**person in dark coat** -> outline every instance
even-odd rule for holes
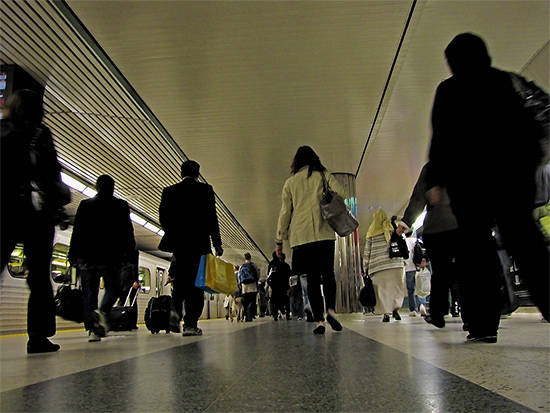
[[[37,209],[33,206],[31,181],[44,185],[61,181],[60,174],[61,169],[50,130],[42,122],[44,112],[41,97],[36,93],[29,90],[17,90],[8,99],[4,108],[1,124],[1,160],[0,187],[2,204],[0,209],[1,219],[0,227],[1,241],[1,269],[5,268],[17,243],[23,243],[28,270],[27,281],[30,291],[27,316],[27,330],[28,334],[27,353],[55,352],[61,347],[47,339],[56,334],[56,321],[54,295],[50,278],[50,268],[55,228],[55,210],[48,208]],[[36,161],[31,163],[31,152],[34,152]]]
[[[290,299],[287,293],[289,286],[289,278],[291,275],[291,270],[289,264],[285,262],[286,255],[281,252],[274,251],[272,255],[273,258],[268,267],[268,277],[267,281],[272,290],[271,299],[272,316],[277,322],[279,315],[279,311],[289,319],[290,319]]]
[[[439,203],[441,188],[446,188],[458,226],[457,264],[469,270],[461,272],[461,300],[464,310],[468,310],[468,341],[496,342],[501,310],[499,286],[500,263],[492,230],[497,225],[506,249],[518,264],[533,299],[545,319],[549,320],[549,251],[532,217],[535,194],[535,175],[545,156],[537,136],[540,126],[523,108],[523,101],[515,90],[510,73],[491,67],[491,60],[484,42],[481,38],[470,33],[464,33],[455,37],[444,50],[452,75],[438,86],[432,110],[432,127],[433,133],[429,155],[430,167],[426,178],[430,204]]]
[[[121,276],[122,268],[135,265],[136,249],[133,227],[130,217],[130,211],[128,203],[124,200],[114,197],[115,180],[107,175],[101,175],[97,180],[96,185],[97,193],[95,197],[81,201],[76,213],[69,251],[69,261],[79,269],[82,284],[85,328],[89,333],[89,341],[100,341],[107,331],[107,318],[113,306],[121,293]],[[98,301],[100,278],[104,278],[105,292],[98,313]],[[136,280],[132,288],[138,288],[139,284]]]
[[[173,266],[167,281],[173,283],[172,302],[172,309],[170,319],[170,327],[173,332],[180,332],[180,320],[184,321],[182,336],[202,335],[202,331],[198,326],[198,320],[201,316],[204,305],[204,291],[194,285],[201,256],[210,253],[212,243],[218,257],[223,254],[222,243],[216,211],[215,198],[212,186],[198,181],[200,166],[196,161],[189,160],[183,163],[181,167],[182,182],[168,187],[163,190],[159,211],[159,219],[165,233],[159,245],[160,250],[173,253]],[[182,318],[183,306],[185,304],[185,316]]]

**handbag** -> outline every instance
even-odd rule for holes
[[[238,289],[237,281],[234,274],[234,269],[233,265],[211,254],[207,254],[205,257],[206,262],[205,267],[205,285],[210,289],[218,293],[227,294],[234,294]]]
[[[367,308],[376,306],[376,296],[372,280],[368,274],[363,277],[364,282],[364,286],[360,289],[359,300],[362,306]]]
[[[61,180],[60,176],[54,181],[45,181],[31,180],[31,194],[32,204],[35,211],[41,211],[45,210],[56,211],[60,209],[71,202],[71,193],[69,187]],[[39,154],[37,148],[37,144],[41,137],[43,132],[43,128],[37,127],[29,145],[31,164],[36,171],[36,175],[40,177],[39,164],[38,165]]]
[[[415,295],[419,297],[424,298],[430,295],[431,283],[431,273],[426,267],[416,272],[415,277]]]
[[[405,239],[395,231],[393,231],[390,238],[390,242],[389,257],[392,258],[400,257],[406,260],[409,258],[409,251]]]
[[[332,190],[331,189],[324,173],[321,173],[323,181],[323,193],[320,205],[322,218],[327,221],[337,234],[342,237],[349,235],[355,231],[359,224],[348,207],[345,203],[342,197]]]
[[[202,255],[200,259],[199,265],[195,282],[195,286],[205,291],[212,294],[216,294],[217,292],[213,290],[206,285],[206,271],[207,255]]]

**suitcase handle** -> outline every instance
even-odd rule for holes
[[[128,307],[127,303],[128,304],[129,303],[131,294],[134,289],[132,286],[129,291],[128,295],[124,303],[124,307]],[[133,307],[136,301],[140,291],[139,287],[137,290],[136,288],[136,293],[132,302],[131,307]]]

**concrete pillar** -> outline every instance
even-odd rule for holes
[[[359,293],[362,286],[360,261],[361,257],[358,228],[355,232],[345,237],[336,236],[334,265],[337,289],[336,300],[336,311],[341,313],[362,312],[362,307],[359,301]],[[340,194],[350,208],[353,214],[357,217],[356,180],[354,174],[344,173],[334,173],[333,175],[344,188],[344,193]]]

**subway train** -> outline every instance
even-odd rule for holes
[[[18,244],[12,253],[9,263],[2,271],[0,277],[0,292],[2,296],[0,304],[0,335],[22,333],[26,331],[27,304],[29,295],[29,291],[26,281],[26,265],[22,245]],[[147,253],[139,251],[139,272],[140,292],[138,296],[138,325],[144,323],[144,315],[147,304],[152,296],[171,295],[171,286],[165,282],[168,273],[170,262]],[[68,260],[68,253],[72,228],[61,230],[57,227],[53,248],[51,263],[51,269],[52,287],[54,291],[68,279],[76,280],[76,269],[70,266]],[[201,319],[218,318],[225,315],[223,305],[224,296],[220,294],[213,294],[205,293],[205,304]],[[57,317],[57,331],[61,330],[83,328],[83,325]],[[104,292],[101,282],[100,301]]]

